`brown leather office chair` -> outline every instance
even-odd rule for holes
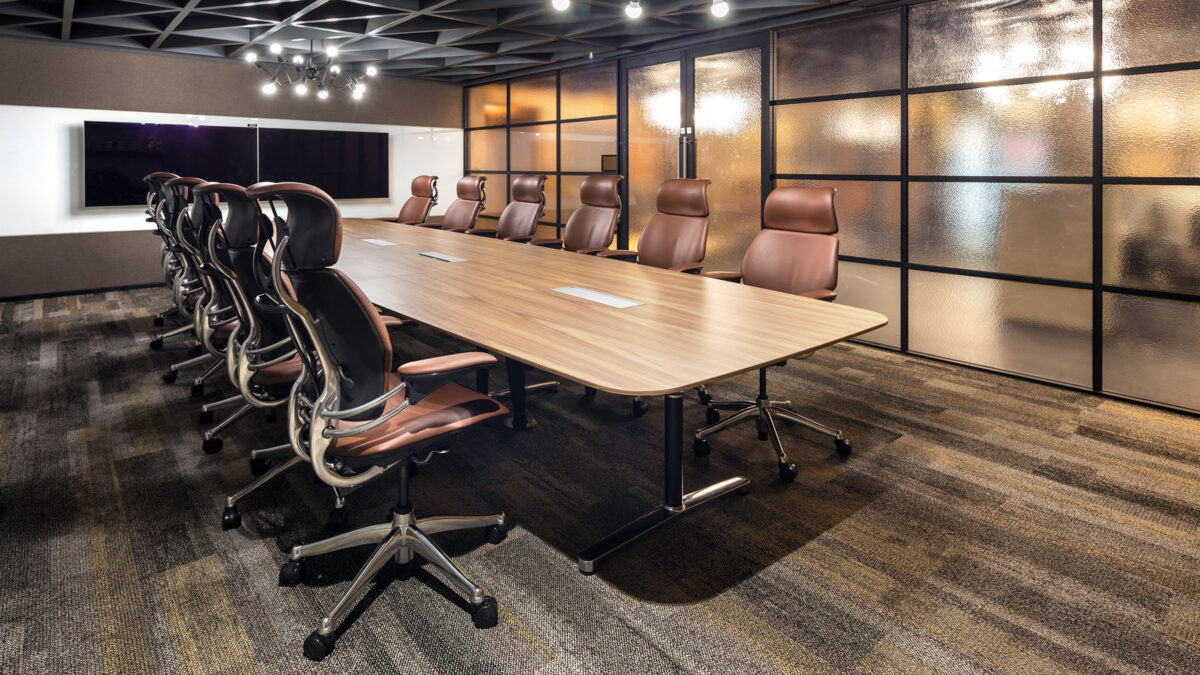
[[[402,207],[397,217],[393,218],[381,218],[380,220],[402,224],[414,225],[424,223],[428,218],[429,213],[433,206],[437,204],[437,176],[423,175],[415,177],[411,184],[411,194]]]
[[[757,234],[745,254],[740,272],[711,272],[705,276],[827,301],[836,300],[839,243],[833,188],[781,187],[770,193],[764,206],[764,229]],[[790,401],[770,400],[766,390],[767,367],[759,370],[759,391],[754,401],[714,401],[702,386],[700,399],[707,404],[707,426],[694,432],[694,450],[697,455],[707,455],[710,450],[707,438],[722,430],[752,419],[757,422],[760,440],[770,439],[778,457],[780,478],[789,483],[796,477],[796,466],[788,461],[775,422],[777,418],[797,423],[833,437],[838,454],[844,458],[851,453],[851,445],[842,432],[798,414]],[[719,410],[735,411],[731,416],[720,420]]]
[[[372,543],[378,545],[340,599],[304,643],[305,657],[320,661],[333,647],[338,622],[377,574],[394,557],[401,566],[401,578],[411,574],[411,559],[415,553],[439,568],[456,585],[468,595],[474,626],[484,629],[496,625],[498,607],[428,536],[437,532],[484,527],[490,542],[498,543],[505,535],[503,513],[476,517],[441,516],[415,519],[409,496],[410,466],[428,462],[445,444],[448,436],[509,412],[500,402],[453,382],[458,377],[473,373],[481,390],[487,383],[480,375],[497,362],[490,354],[475,352],[448,355],[407,363],[394,370],[389,336],[377,310],[350,278],[335,268],[341,249],[342,223],[335,201],[317,187],[296,183],[279,183],[249,188],[249,197],[282,199],[288,206],[287,234],[277,241],[271,272],[276,289],[286,289],[285,272],[293,291],[276,293],[274,300],[284,307],[305,368],[293,390],[289,411],[289,432],[294,451],[309,460],[318,478],[331,486],[348,488],[364,483],[394,468],[399,497],[388,521],[311,544],[294,546],[280,570],[279,584],[290,587],[302,582],[304,558]]]
[[[547,178],[545,175],[522,175],[514,178],[511,189],[511,200],[501,214],[496,229],[471,228],[466,233],[482,236],[489,236],[508,241],[527,243],[533,238],[539,221],[545,210],[544,184]]]
[[[678,178],[665,181],[659,187],[656,203],[658,213],[650,219],[638,243],[638,251],[624,250],[601,251],[598,255],[678,271],[697,273],[701,270],[707,244],[709,206],[707,197],[708,179],[688,179]]]
[[[615,235],[622,205],[618,189],[622,176],[604,174],[588,176],[582,181],[580,191],[580,205],[572,214],[564,228],[562,238],[531,240],[532,245],[561,249],[586,254],[595,254],[608,249]]]
[[[457,199],[448,207],[441,223],[419,223],[419,227],[439,228],[450,231],[464,232],[473,228],[479,215],[483,210],[486,199],[485,186],[486,176],[464,176],[458,182],[456,186]]]

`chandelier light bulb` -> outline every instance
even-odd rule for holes
[[[335,64],[331,66],[330,70],[332,74],[336,75],[340,73],[341,71],[340,66],[336,64]]]
[[[296,95],[301,96],[305,95],[307,91],[306,81],[301,81],[295,84],[294,89]]]
[[[729,11],[729,4],[724,0],[714,0],[711,11],[714,16],[718,18],[722,18],[728,15]]]
[[[356,84],[355,89],[356,93],[361,93],[359,94],[365,93],[367,88],[365,84],[360,82]]]
[[[249,63],[253,63],[257,61],[259,56],[254,52],[247,52],[244,58]]]
[[[338,48],[335,46],[331,46],[326,49],[325,53],[330,59],[338,57],[339,52]]]
[[[283,49],[282,44],[277,42],[270,45],[269,49],[272,54],[278,55],[282,53]]]
[[[631,0],[625,8],[625,14],[631,19],[638,19],[642,14],[642,9],[639,0]]]
[[[292,63],[296,65],[302,65],[304,62],[304,57],[298,54],[292,57]]]
[[[324,89],[320,89],[317,94],[317,97],[322,100],[328,99],[328,91]]]
[[[564,11],[568,9],[570,5],[570,0],[552,0],[552,6],[555,10],[560,11]]]
[[[364,95],[364,90],[361,88],[356,88],[353,93],[352,97],[357,100],[361,100]]]
[[[377,68],[373,65],[366,67],[365,74],[369,77],[373,77],[378,73]]]
[[[269,82],[262,87],[262,92],[267,95],[271,95],[275,93],[278,86],[273,82]]]

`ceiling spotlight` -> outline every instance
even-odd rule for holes
[[[307,91],[307,85],[306,81],[302,80],[294,84],[294,90],[297,96],[301,96],[305,95]]]
[[[292,63],[296,65],[302,65],[304,62],[304,57],[298,54],[292,57]]]
[[[639,0],[631,0],[625,8],[625,14],[631,19],[638,19],[642,14],[642,9]]]
[[[272,81],[267,83],[263,85],[262,90],[264,94],[270,95],[275,93],[277,89],[276,83]]]
[[[251,51],[252,52],[247,52],[244,58],[249,63],[253,63],[257,61],[258,57],[256,53]]]
[[[378,72],[376,66],[372,65],[366,68],[365,72],[366,76],[370,77],[374,77]]]
[[[269,48],[270,52],[277,55],[281,54],[283,50],[281,43],[276,42],[271,44]]]
[[[716,17],[721,18],[725,17],[729,12],[729,4],[724,0],[714,0],[711,9],[712,14]]]
[[[551,4],[554,9],[560,11],[564,11],[568,9],[570,5],[570,0],[552,0]]]
[[[317,93],[318,98],[323,100],[328,98],[328,90],[321,88]]]
[[[331,59],[337,57],[339,53],[339,49],[335,46],[331,46],[326,48],[325,52],[327,56]]]

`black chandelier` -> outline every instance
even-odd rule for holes
[[[334,62],[339,53],[337,47],[331,46],[320,53],[313,51],[313,41],[307,55],[297,54],[285,61],[283,45],[277,42],[270,45],[269,50],[275,60],[260,60],[256,52],[248,52],[244,59],[269,74],[270,80],[260,88],[264,94],[271,95],[283,87],[291,88],[296,95],[303,96],[308,93],[310,85],[315,86],[317,98],[327,99],[331,90],[350,90],[352,98],[359,100],[365,95],[366,87],[364,80],[377,74],[376,66],[369,66],[361,73],[352,73],[342,69],[341,65]]]

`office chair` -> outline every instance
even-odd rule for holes
[[[562,238],[535,239],[529,243],[536,246],[555,248],[585,254],[597,254],[610,246],[615,235],[622,205],[618,189],[622,176],[602,174],[589,176],[583,179],[580,190],[580,205],[573,213],[564,227]]]
[[[839,247],[833,188],[781,187],[771,192],[766,201],[763,213],[765,228],[756,235],[745,254],[740,272],[711,272],[705,276],[832,302],[836,297]],[[851,454],[851,444],[840,431],[805,417],[795,411],[790,401],[770,400],[767,391],[767,367],[759,369],[759,391],[754,401],[714,401],[702,386],[701,401],[707,405],[707,426],[695,432],[693,449],[699,457],[710,453],[708,437],[730,427],[754,419],[758,426],[759,440],[770,440],[778,457],[780,478],[789,483],[797,476],[796,466],[788,461],[775,422],[776,418],[794,422],[833,437],[837,453],[844,458]],[[735,411],[731,416],[721,420],[719,410]]]
[[[163,231],[163,215],[161,210],[164,194],[164,182],[169,179],[179,177],[171,172],[160,171],[149,174],[142,179],[147,184],[146,209],[146,222],[155,223],[155,228],[150,232],[163,239],[160,245],[160,261],[163,270],[164,280],[170,286],[179,267]],[[178,308],[173,307],[156,315],[154,319],[154,326],[163,326],[166,317],[178,313]]]
[[[437,204],[437,176],[422,175],[414,178],[411,184],[411,194],[402,207],[397,217],[379,219],[388,222],[412,225],[424,223],[428,219],[429,213],[433,206]]]
[[[525,243],[531,241],[536,231],[538,222],[545,210],[544,184],[547,177],[543,175],[521,175],[513,180],[511,191],[512,198],[501,214],[496,229],[488,229],[474,228],[466,230],[468,234],[493,237],[503,240]]]
[[[638,250],[610,250],[598,252],[600,257],[611,258],[694,274],[700,272],[706,251],[709,209],[707,197],[708,179],[690,179],[678,178],[664,181],[658,189],[656,203],[657,213],[651,218],[638,242]]]
[[[441,223],[418,223],[417,227],[439,228],[450,231],[459,232],[464,232],[473,228],[480,213],[483,209],[486,201],[485,186],[486,176],[464,176],[458,182],[456,186],[457,199],[448,207]]]
[[[373,479],[395,468],[399,495],[388,522],[355,530],[316,543],[294,546],[280,570],[279,584],[292,587],[302,581],[306,557],[368,544],[378,544],[349,587],[304,643],[304,656],[319,661],[333,648],[337,622],[383,566],[393,557],[401,567],[401,578],[409,576],[414,553],[437,565],[469,598],[474,626],[485,629],[497,624],[497,605],[428,536],[438,532],[479,527],[486,527],[488,540],[498,544],[506,533],[503,513],[477,517],[450,516],[414,518],[408,483],[411,465],[427,463],[441,449],[448,436],[489,419],[509,414],[497,400],[452,382],[461,375],[474,374],[478,384],[485,384],[483,374],[497,362],[493,356],[479,352],[454,354],[411,362],[392,369],[392,347],[377,310],[353,281],[334,267],[341,248],[341,218],[335,202],[319,188],[297,183],[279,183],[247,190],[250,197],[278,196],[289,206],[288,231],[277,243],[271,270],[277,292],[272,299],[287,310],[287,319],[305,369],[291,391],[288,431],[295,451],[309,460],[319,479],[332,486],[351,487]],[[292,291],[285,293],[285,269]]]
[[[173,299],[179,315],[188,322],[174,329],[158,333],[149,344],[150,349],[157,350],[163,348],[165,339],[190,334],[196,338],[199,333],[193,311],[204,301],[204,288],[200,275],[198,262],[183,240],[179,230],[179,221],[188,208],[190,187],[203,181],[197,178],[174,177],[163,181],[163,193],[159,210],[161,214],[161,230],[179,267],[173,279]],[[200,356],[204,350],[196,339],[192,343],[187,355],[200,359],[194,363],[180,364],[180,368],[205,362]],[[163,380],[169,382],[174,380],[173,376]]]

